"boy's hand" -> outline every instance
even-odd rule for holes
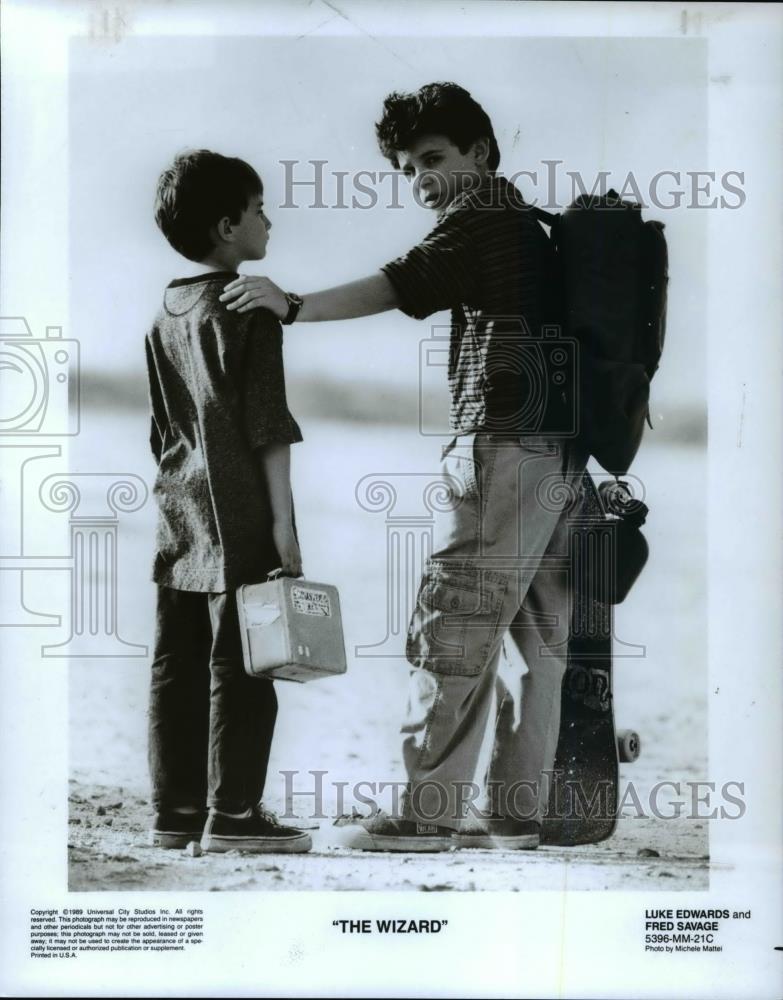
[[[300,549],[291,522],[282,522],[274,521],[272,529],[273,539],[281,562],[282,574],[286,576],[297,577],[302,575],[302,563]]]
[[[223,293],[220,297],[220,301],[227,303],[227,309],[241,313],[259,308],[264,308],[270,311],[280,320],[285,318],[289,309],[289,304],[283,292],[276,284],[266,277],[241,276],[225,286]]]

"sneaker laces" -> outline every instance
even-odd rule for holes
[[[274,811],[260,804],[255,806],[254,812],[273,826],[282,827],[283,825]]]
[[[297,822],[293,826],[287,823],[282,822],[275,811],[260,803],[253,808],[256,814],[268,823],[282,830],[288,830],[317,829],[317,826],[307,825],[303,823]]]

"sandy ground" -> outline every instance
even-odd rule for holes
[[[70,670],[70,764],[69,885],[72,890],[419,890],[703,889],[709,884],[708,821],[688,818],[640,818],[626,787],[630,780],[644,808],[657,781],[680,782],[680,795],[669,788],[659,797],[660,812],[674,814],[676,801],[689,802],[688,781],[706,780],[705,536],[700,512],[704,506],[704,453],[700,448],[657,444],[650,434],[633,470],[646,486],[651,515],[645,530],[651,551],[650,561],[630,597],[616,612],[617,651],[644,653],[616,658],[615,709],[618,727],[630,726],[642,734],[642,758],[621,768],[621,791],[627,803],[614,837],[601,845],[565,849],[548,847],[532,852],[455,851],[437,855],[366,855],[329,848],[333,817],[359,803],[350,793],[359,781],[376,782],[401,778],[397,727],[405,696],[405,664],[401,657],[381,658],[357,655],[356,647],[381,643],[387,634],[385,585],[386,515],[362,510],[355,497],[356,484],[364,475],[436,471],[439,443],[404,429],[317,422],[303,426],[306,443],[295,448],[294,483],[306,575],[339,586],[349,658],[348,675],[305,685],[278,684],[280,711],[268,786],[267,804],[281,813],[286,809],[286,770],[295,796],[292,801],[298,824],[311,827],[315,849],[307,856],[189,856],[186,852],[156,850],[145,843],[150,814],[146,769],[147,657],[73,661]],[[122,516],[119,546],[119,632],[125,641],[151,644],[155,588],[148,582],[154,512],[151,500],[140,512]],[[134,414],[103,419],[95,437],[82,436],[72,460],[73,471],[135,472],[150,481],[154,471],[145,454],[146,417]],[[321,814],[314,808],[315,770],[323,772]],[[120,439],[132,444],[119,460],[114,443]],[[392,636],[391,651],[402,650],[402,636]]]

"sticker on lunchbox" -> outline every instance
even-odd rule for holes
[[[291,599],[294,610],[303,614],[326,617],[331,617],[331,608],[329,596],[326,592],[294,585],[291,590]]]

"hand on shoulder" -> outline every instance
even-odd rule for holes
[[[227,310],[241,313],[256,309],[263,308],[268,310],[281,320],[285,318],[289,309],[289,303],[284,292],[269,278],[261,276],[251,276],[243,275],[228,284],[220,297],[220,301],[226,303]]]

